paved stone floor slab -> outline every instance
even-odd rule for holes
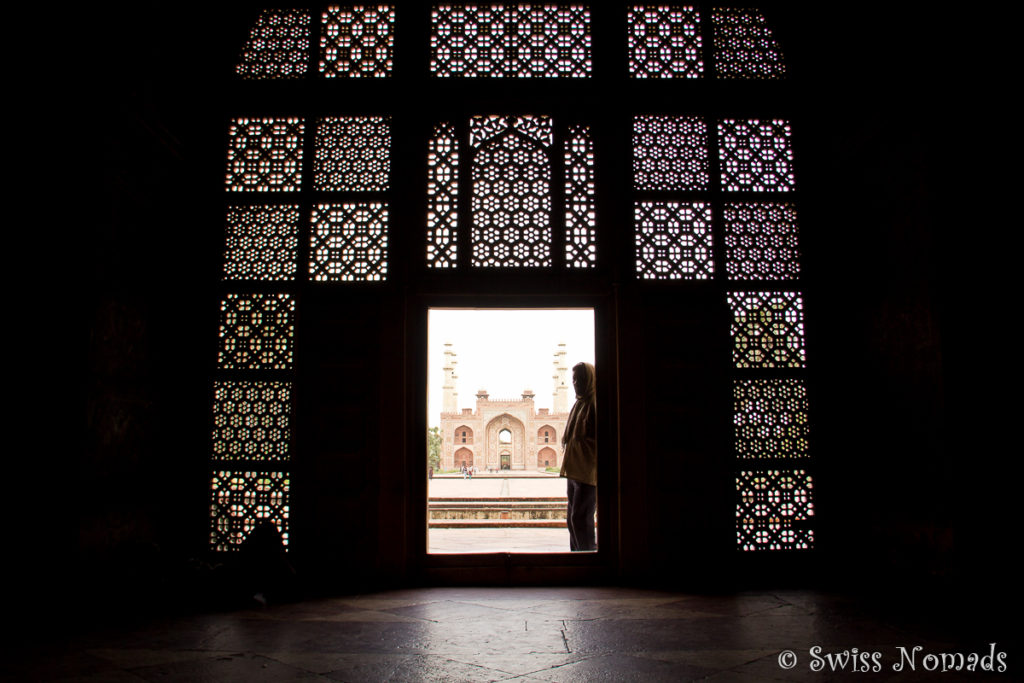
[[[322,599],[255,609],[127,621],[102,628],[81,626],[26,635],[0,659],[0,680],[194,683],[198,681],[354,681],[548,681],[834,681],[851,680],[916,681],[1021,680],[1017,644],[1008,627],[951,613],[946,602],[909,607],[897,601],[870,603],[861,598],[800,590],[694,595],[671,591],[605,587],[460,588],[408,589]],[[1009,670],[1001,675],[960,672],[892,671],[899,646],[921,646],[924,652],[987,652],[989,641],[1008,654]],[[835,653],[854,647],[882,653],[882,672],[812,672],[808,650],[816,645]],[[790,649],[797,661],[791,669],[780,666],[780,655]]]

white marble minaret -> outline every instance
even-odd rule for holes
[[[444,366],[443,403],[442,412],[458,412],[456,384],[457,377],[455,370],[457,364],[456,355],[450,342],[444,343]]]
[[[554,354],[554,368],[553,381],[554,385],[553,402],[553,413],[568,413],[569,405],[568,399],[570,386],[566,383],[568,382],[567,375],[568,368],[566,358],[567,354],[566,345],[564,342],[558,344],[558,348]]]

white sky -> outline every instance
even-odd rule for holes
[[[566,344],[567,383],[569,387],[568,402],[570,407],[575,398],[571,388],[571,367],[581,361],[594,363],[594,317],[592,309],[430,309],[428,320],[428,426],[439,426],[442,401],[444,342],[451,342],[456,355],[458,408],[474,408],[478,389],[486,389],[492,399],[520,397],[524,389],[533,389],[536,408],[551,408],[553,388],[553,355],[561,341]]]

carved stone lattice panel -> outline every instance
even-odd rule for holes
[[[551,172],[549,160],[543,148],[510,130],[501,137],[482,144],[475,156],[472,175],[473,187],[471,207],[473,219],[472,241],[472,265],[488,267],[531,267],[551,265]]]
[[[221,460],[252,460],[283,461],[289,459],[290,437],[291,383],[278,381],[216,381],[214,387],[212,457]]]
[[[634,186],[638,190],[673,191],[707,190],[709,181],[707,126],[703,119],[696,117],[647,115],[634,117],[633,152]]]
[[[293,363],[295,301],[290,294],[243,294],[231,293],[226,295],[221,304],[220,347],[218,358],[218,369],[291,370]]]
[[[308,69],[311,18],[308,12],[298,10],[264,10],[250,30],[249,36],[241,52],[235,73],[247,79],[266,79],[299,78],[305,76]]]
[[[736,456],[743,459],[768,458],[803,458],[808,456],[808,403],[806,389],[802,380],[793,378],[738,380],[734,381],[734,419]]]
[[[384,281],[387,275],[388,227],[388,208],[382,203],[359,202],[361,203],[318,204],[312,211],[310,277],[315,281]]]
[[[240,118],[233,120],[229,128],[229,141],[227,159],[226,188],[233,192],[248,191],[265,192],[296,191],[301,187],[302,140],[305,128],[302,119],[293,117],[268,118]]]
[[[430,70],[436,77],[589,77],[592,70],[592,59],[589,9],[583,6],[521,5],[441,6],[433,7],[432,17]]]
[[[595,183],[594,178],[594,149],[589,126],[574,125],[569,127],[565,141],[565,239],[566,265],[571,268],[590,268],[596,265],[597,252]]]
[[[801,368],[806,367],[804,329],[803,302],[800,294],[796,292],[732,292],[727,295],[727,301],[733,315],[733,319],[730,332],[733,339],[733,359],[737,368]]]
[[[389,118],[379,116],[324,117],[318,121],[316,131],[314,169],[314,187],[318,190],[359,191],[385,191],[389,188],[391,132]]]
[[[326,78],[339,77],[386,77],[391,75],[393,67],[395,11],[393,6],[381,5],[329,7],[322,15],[319,70]]]
[[[228,207],[224,263],[224,279],[231,281],[250,280],[279,281],[294,280],[297,269],[297,253],[300,212],[298,206],[234,206]]]
[[[744,551],[807,549],[813,547],[814,532],[810,525],[814,512],[812,496],[813,484],[812,477],[803,470],[783,471],[776,470],[740,471],[736,480],[738,499],[737,506],[737,546]]]
[[[485,141],[501,136],[509,130],[513,130],[525,137],[546,147],[550,146],[553,142],[554,123],[551,117],[542,115],[505,116],[497,115],[478,115],[470,118],[469,124],[470,136],[470,145],[475,148],[479,148]]]
[[[699,13],[694,7],[678,6],[651,5],[630,7],[627,12],[629,61],[630,75],[635,78],[699,78],[703,74],[704,66],[701,52],[702,40],[699,30]]]
[[[795,177],[793,168],[792,133],[790,124],[783,120],[745,120],[723,119],[718,124],[721,179],[722,189],[729,191],[775,192],[787,192],[795,189]]]
[[[714,273],[712,254],[711,208],[707,203],[651,202],[637,202],[634,209],[637,276],[643,279],[710,279]]]
[[[723,79],[779,79],[785,76],[785,64],[781,50],[761,12],[755,8],[714,8],[711,13],[713,29],[714,57],[717,77]]]
[[[448,122],[435,127],[433,136],[428,143],[428,167],[427,258],[428,268],[450,268],[456,265],[457,255],[459,144],[455,129]]]
[[[237,550],[242,543],[257,526],[265,521],[275,525],[280,532],[287,549],[290,499],[290,476],[284,472],[261,472],[220,470],[213,473],[211,485],[211,549],[218,551]]]
[[[726,272],[731,280],[776,280],[797,279],[800,273],[797,216],[795,205],[782,203],[725,203],[723,213]]]

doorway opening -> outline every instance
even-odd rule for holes
[[[562,439],[568,415],[575,399],[571,368],[579,362],[594,363],[594,308],[527,309],[433,308],[428,310],[427,416],[428,438],[427,552],[433,554],[492,553],[496,552],[541,553],[569,552],[569,534],[566,524],[566,480],[559,475],[563,454]]]

